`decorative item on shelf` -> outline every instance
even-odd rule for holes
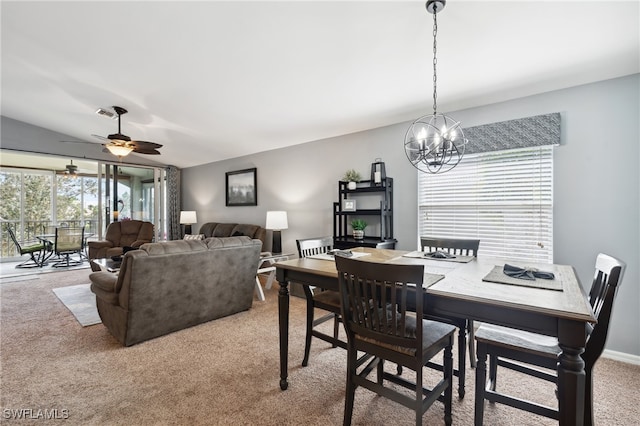
[[[358,173],[355,169],[351,169],[344,173],[343,180],[348,182],[348,189],[352,189],[350,190],[356,189],[357,185],[357,183],[361,181],[361,176],[359,172]]]
[[[381,158],[376,158],[371,165],[371,182],[376,186],[381,186],[383,181],[386,177],[385,164]]]
[[[273,231],[272,244],[272,253],[282,253],[281,236],[281,230],[288,229],[288,224],[287,215],[286,211],[268,211],[266,218],[266,224],[265,228]]]
[[[192,234],[192,224],[197,223],[197,216],[195,211],[181,211],[180,214],[180,224],[184,224],[185,226],[185,235],[188,234]]]
[[[437,112],[437,78],[436,69],[437,59],[436,55],[437,51],[436,37],[437,33],[437,13],[444,8],[446,0],[427,0],[426,7],[428,11],[433,14],[433,114],[423,116],[415,120],[406,132],[404,140],[405,153],[412,165],[421,171],[434,174],[449,171],[459,163],[463,156],[467,142],[461,124],[450,117]]]
[[[348,199],[344,199],[342,203],[342,210],[345,211],[355,211],[356,209],[356,200]]]
[[[364,231],[367,226],[368,225],[366,221],[362,219],[355,219],[351,221],[351,226],[353,230],[353,235],[354,239],[363,239],[364,237]]]

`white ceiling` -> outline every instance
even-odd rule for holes
[[[124,106],[130,113],[123,116],[122,132],[136,139],[164,144],[158,162],[187,167],[406,121],[432,111],[432,15],[425,12],[424,1],[391,1],[177,2],[150,1],[132,2],[1,2],[2,80],[2,115],[59,132],[79,139],[99,143],[91,134],[116,134],[117,122],[94,114],[97,107]],[[640,72],[639,1],[472,1],[450,0],[438,18],[438,110],[446,112]]]

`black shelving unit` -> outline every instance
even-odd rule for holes
[[[345,249],[356,247],[368,247],[394,249],[397,242],[393,237],[393,178],[386,177],[378,185],[370,180],[360,181],[355,189],[349,189],[347,181],[338,181],[338,202],[334,203],[334,248]],[[356,239],[349,233],[349,226],[352,218],[361,217],[366,220],[366,216],[379,218],[380,235],[368,235],[366,231],[364,239]],[[379,197],[379,208],[358,208],[358,198],[362,196],[370,196]],[[356,209],[347,211],[343,209],[345,200],[356,200]]]

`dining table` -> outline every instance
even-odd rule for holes
[[[48,260],[54,255],[55,234],[49,233],[45,234],[39,234],[34,236],[44,245],[44,251],[39,261],[39,266],[42,267],[46,265]]]
[[[521,285],[484,281],[497,268],[501,268],[507,263],[514,265],[517,261],[483,256],[458,262],[454,259],[438,259],[422,256],[417,252],[359,247],[350,250],[354,256],[363,261],[402,264],[423,264],[425,274],[437,274],[443,277],[423,290],[425,314],[464,318],[557,337],[561,351],[557,363],[559,421],[560,425],[583,425],[585,405],[584,401],[586,379],[582,355],[587,339],[587,324],[597,322],[575,270],[571,265],[520,263],[520,265],[553,273],[559,288],[553,289],[530,286],[528,282]],[[288,385],[289,283],[294,282],[339,292],[338,276],[334,261],[320,258],[305,257],[275,263],[276,278],[280,286],[278,297],[280,365],[280,389],[286,390]]]

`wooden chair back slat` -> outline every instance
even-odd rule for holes
[[[296,241],[297,244],[298,254],[300,258],[325,253],[333,248],[333,238],[329,236],[322,237],[317,237],[304,239],[300,239]]]
[[[421,237],[421,250],[429,252],[436,251],[443,251],[453,255],[472,256],[477,257],[480,241],[479,239],[467,239],[447,238],[425,237]]]

